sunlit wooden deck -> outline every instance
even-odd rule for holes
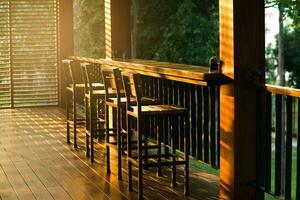
[[[137,199],[137,192],[127,192],[127,180],[117,181],[116,170],[116,159],[112,159],[112,173],[109,178],[105,173],[104,150],[102,145],[96,145],[96,163],[92,163],[85,157],[84,146],[84,135],[80,136],[79,141],[79,149],[74,150],[71,145],[67,145],[65,136],[66,130],[65,121],[65,117],[61,109],[55,108],[29,108],[25,109],[4,109],[0,110],[0,199],[113,199]],[[145,178],[145,197],[148,199],[183,199],[183,170],[181,170],[177,188],[173,189],[169,187],[171,181],[168,170],[164,168],[163,173],[165,176],[157,178],[154,172],[147,172]],[[219,178],[191,166],[191,196],[186,199],[218,199],[219,187]],[[123,168],[124,173],[124,177],[126,177],[126,168]]]

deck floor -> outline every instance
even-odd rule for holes
[[[66,143],[66,132],[65,117],[62,111],[58,108],[21,108],[19,109],[4,109],[0,110],[0,199],[39,199],[43,200],[50,199],[111,199],[115,200],[122,199],[137,199],[137,192],[127,192],[126,167],[125,163],[123,168],[124,176],[124,181],[118,181],[116,174],[116,159],[112,158],[112,174],[108,177],[105,172],[105,160],[104,147],[100,144],[96,145],[96,163],[91,163],[85,156],[84,139],[84,135],[79,135],[79,148],[74,150],[72,146]],[[179,168],[178,183],[178,187],[174,189],[169,187],[171,182],[169,169],[165,168],[163,170],[164,177],[156,177],[155,172],[151,170],[145,172],[145,199],[184,199],[183,192],[183,170]],[[218,177],[211,175],[192,166],[191,167],[191,196],[185,199],[219,199],[219,182]],[[134,186],[136,191],[136,179],[134,179]]]

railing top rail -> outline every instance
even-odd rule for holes
[[[193,84],[202,85],[217,84],[221,84],[226,81],[225,76],[218,72],[210,72],[208,67],[200,66],[188,65],[175,63],[154,61],[152,60],[130,59],[96,59],[80,57],[72,56],[70,59],[101,64],[104,65],[108,65],[134,71],[146,75],[162,78],[183,82]]]
[[[271,93],[283,95],[295,97],[300,97],[300,89],[296,89],[287,87],[278,86],[267,84],[264,86],[266,87],[266,91],[270,92]]]

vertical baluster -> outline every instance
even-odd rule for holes
[[[216,166],[216,125],[215,127],[216,120],[215,122],[216,114],[215,115],[216,107],[216,96],[215,91],[216,93],[215,86],[210,86],[210,106],[211,110],[210,115],[210,142],[211,164],[212,166]]]
[[[190,117],[191,121],[190,126],[191,133],[190,131],[191,137],[191,143],[192,141],[191,148],[192,156],[195,157],[196,157],[196,123],[196,102],[195,91],[196,93],[195,85],[191,85],[190,88],[189,94],[190,94]]]
[[[265,146],[266,150],[265,149],[266,154],[265,159],[266,164],[265,177],[265,188],[266,192],[270,192],[271,188],[271,165],[272,157],[271,155],[272,151],[271,147],[272,143],[272,97],[271,93],[267,92],[266,95],[266,142]]]
[[[174,82],[174,86],[173,91],[174,100],[173,101],[174,105],[179,105],[179,95],[178,82]],[[174,141],[174,144],[177,150],[179,147],[179,128],[180,130],[179,120],[177,117],[175,121],[177,126],[176,129],[177,129],[177,133],[176,137]]]
[[[187,115],[188,119],[184,121],[186,122],[185,123],[187,122],[188,124],[184,125],[189,127],[185,130],[189,131],[185,134],[185,137],[189,137],[190,138],[184,140],[190,141],[191,133],[191,125],[190,127],[191,121],[191,117],[190,113],[191,115],[190,106],[190,95],[189,95],[191,91],[191,87],[190,86],[192,85],[188,84],[184,84],[184,107],[188,109],[189,110],[188,117]],[[188,154],[190,154],[190,144],[188,144],[189,148],[188,149]]]
[[[276,130],[275,149],[275,195],[280,196],[281,194],[281,160],[282,142],[282,115],[282,96],[278,94],[276,94]]]
[[[217,168],[220,169],[220,87],[218,84],[217,89],[217,157],[218,163]]]
[[[209,97],[208,99],[209,95],[208,87],[204,87],[203,89],[204,97],[204,162],[207,163],[209,162]]]
[[[299,200],[300,200],[300,98],[298,98],[298,111],[297,109],[298,115],[298,124],[297,141],[297,180],[296,189],[297,187],[296,192],[296,199]]]
[[[184,151],[184,118],[182,117],[180,117],[180,126],[179,130],[180,140],[180,151]],[[185,88],[183,87],[183,83],[180,83],[179,86],[179,102],[180,106],[185,106],[184,103],[184,92]]]
[[[173,81],[170,81],[169,79],[168,84],[168,104],[171,105],[173,104]],[[172,127],[172,122],[173,122],[172,118],[169,117],[168,120],[168,133],[172,134],[171,125]],[[171,144],[171,138],[172,138],[170,135],[169,139],[168,144]]]
[[[152,139],[155,139],[156,137],[156,128],[155,119],[152,117],[147,118],[149,119],[149,127],[150,125],[149,131]],[[152,87],[153,81],[153,77],[148,77],[148,81],[149,93],[149,97],[154,98]]]
[[[202,160],[203,159],[202,152],[202,146],[203,144],[202,139],[203,135],[202,118],[202,86],[197,86],[197,158],[198,160]]]
[[[286,143],[286,170],[285,175],[286,175],[285,194],[285,196],[286,200],[290,200],[291,198],[291,180],[292,162],[292,123],[293,117],[292,106],[293,100],[291,96],[288,96],[287,99],[286,103],[287,113],[287,124]]]
[[[164,117],[163,120],[163,140],[164,144],[168,144],[169,135],[167,135],[171,132],[168,131],[168,117]],[[163,104],[167,105],[168,103],[168,83],[166,79],[163,79]],[[166,149],[165,149],[166,151],[168,150]]]

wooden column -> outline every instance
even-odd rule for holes
[[[62,60],[67,58],[70,56],[74,55],[74,50],[73,29],[73,0],[59,0],[58,3],[58,53],[59,57],[58,62],[58,84],[59,98],[59,105],[64,108],[65,106],[65,88],[64,75],[62,69]]]
[[[250,185],[256,178],[256,89],[246,81],[250,74],[255,74],[260,77],[252,77],[258,78],[260,83],[264,84],[265,80],[264,53],[265,44],[264,40],[265,36],[264,29],[264,0],[253,0],[249,1],[233,0],[220,0],[220,58],[223,62],[223,73],[234,80],[231,84],[223,85],[220,90],[221,95],[220,104],[221,142],[221,155],[220,178],[221,188],[220,192],[223,197],[227,199],[256,199],[256,191],[254,187]]]
[[[130,20],[131,16],[130,12],[131,4],[131,0],[104,0],[105,14],[105,48],[106,58],[131,58],[131,25]],[[110,108],[109,112],[110,120],[110,127],[112,127],[114,122],[116,122],[115,115],[112,115],[114,111]]]
[[[106,58],[118,57],[119,58],[131,58],[131,33],[130,14],[131,0],[105,0],[105,40],[106,54]]]

